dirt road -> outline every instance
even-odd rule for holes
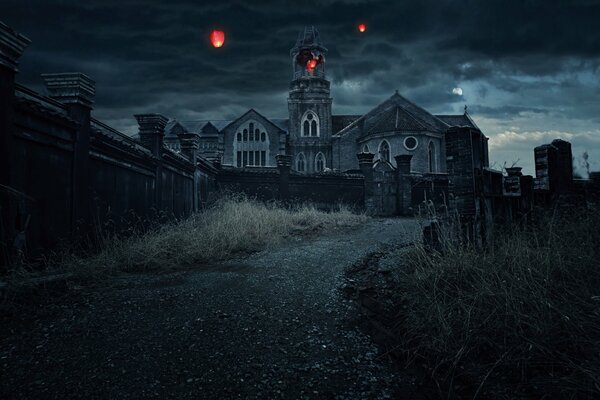
[[[292,239],[282,246],[211,268],[160,275],[132,275],[118,278],[99,288],[86,288],[43,307],[31,306],[22,310],[19,318],[0,317],[0,399],[27,398],[139,399],[156,398],[233,399],[237,398],[262,399],[381,399],[398,397],[410,384],[405,377],[396,373],[384,358],[380,359],[375,345],[357,326],[358,313],[354,304],[344,298],[340,290],[346,270],[369,253],[412,240],[419,228],[413,219],[372,220],[358,228],[334,231],[312,239]]]

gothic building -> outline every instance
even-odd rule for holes
[[[195,133],[200,135],[200,155],[210,160],[219,160],[222,165],[233,168],[272,167],[276,165],[275,156],[279,154],[291,155],[293,170],[299,173],[313,174],[331,170],[345,171],[358,169],[357,153],[368,152],[375,154],[375,158],[395,166],[394,155],[411,154],[413,172],[446,172],[445,137],[449,128],[459,126],[477,127],[466,111],[461,115],[433,115],[400,95],[397,91],[388,99],[363,115],[333,115],[330,82],[327,78],[325,61],[327,52],[315,27],[307,27],[300,34],[290,53],[292,72],[288,101],[288,119],[269,118],[252,109],[233,120],[169,121],[166,130],[165,144],[175,150],[179,147],[178,133]]]

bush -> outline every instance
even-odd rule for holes
[[[408,270],[400,281],[404,311],[400,314],[396,329],[403,350],[410,361],[419,360],[427,365],[435,379],[448,389],[461,385],[474,388],[470,396],[482,396],[486,391],[495,393],[494,398],[514,398],[517,392],[527,396],[558,398],[588,398],[600,392],[600,269],[598,244],[600,240],[600,217],[591,211],[573,218],[551,221],[526,229],[512,227],[497,233],[492,246],[483,251],[455,241],[447,242],[443,252],[427,250],[421,245],[407,255]],[[502,388],[509,390],[502,394]]]

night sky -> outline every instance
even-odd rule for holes
[[[18,81],[43,92],[40,73],[82,71],[97,81],[94,116],[131,135],[136,132],[134,113],[156,112],[182,120],[235,118],[252,107],[268,117],[287,117],[287,92],[292,73],[289,52],[304,25],[315,25],[329,51],[326,61],[327,74],[332,83],[333,114],[363,114],[393,94],[395,90],[433,113],[462,113],[465,103],[475,121],[490,138],[490,159],[496,168],[518,161],[527,173],[533,173],[533,147],[560,137],[573,142],[576,171],[585,176],[585,168],[580,167],[583,151],[588,151],[591,170],[600,170],[600,0],[542,1],[481,0],[477,1],[407,0],[385,1],[340,0],[308,1],[197,1],[87,0],[83,1],[1,0],[0,20],[32,40],[21,60]],[[225,46],[219,49],[211,48],[208,37],[212,28],[222,28],[227,34]],[[359,22],[366,22],[368,31],[360,35],[356,27]]]

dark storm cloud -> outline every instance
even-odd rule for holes
[[[262,2],[258,1],[195,1],[89,0],[85,1],[5,0],[0,5],[0,19],[34,41],[21,59],[19,82],[41,89],[40,73],[81,70],[97,81],[96,115],[123,129],[134,129],[131,115],[137,112],[159,112],[182,119],[203,117],[230,118],[252,107],[269,116],[286,116],[286,93],[291,75],[289,52],[301,28],[306,25],[317,25],[328,52],[326,67],[331,80],[335,112],[364,113],[398,89],[419,104],[436,112],[458,112],[468,102],[472,113],[484,118],[500,119],[495,126],[505,126],[529,112],[547,116],[544,123],[561,124],[569,118],[591,121],[598,117],[597,108],[600,50],[599,1],[464,0],[378,1],[347,0]],[[208,34],[212,28],[222,28],[227,32],[226,45],[220,49],[209,47]],[[365,22],[369,29],[362,35],[356,31],[357,22]],[[462,87],[464,96],[451,94],[454,87]]]

